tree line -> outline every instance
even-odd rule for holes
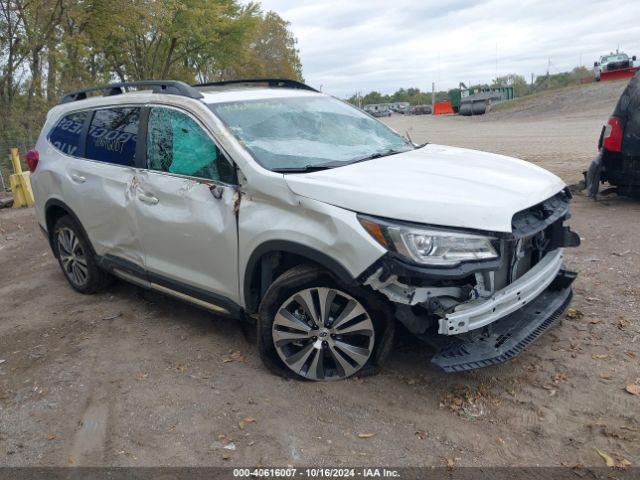
[[[0,0],[0,147],[18,138],[28,138],[34,142],[48,109],[58,101],[63,92],[114,81],[131,81],[149,79],[174,79],[192,83],[251,77],[281,77],[302,80],[302,68],[295,39],[287,22],[274,12],[263,12],[259,3],[242,4],[236,0]]]
[[[562,72],[555,74],[549,74],[536,77],[533,83],[528,83],[524,76],[517,74],[510,74],[498,77],[491,82],[483,84],[469,85],[469,88],[475,88],[504,87],[509,86],[513,87],[515,96],[520,97],[547,90],[551,90],[581,83],[588,79],[593,78],[592,71],[584,67],[577,67],[569,72]],[[431,92],[425,92],[415,88],[401,88],[391,94],[382,94],[375,90],[364,95],[354,94],[346,100],[355,105],[360,105],[401,102],[408,102],[412,105],[418,105],[431,104],[432,98]],[[446,91],[435,91],[435,100],[440,101],[450,98],[451,94],[458,89],[453,89]]]

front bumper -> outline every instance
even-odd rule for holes
[[[558,249],[548,254],[533,268],[503,289],[496,292],[489,298],[462,303],[451,313],[440,319],[438,333],[442,335],[456,335],[483,327],[498,320],[528,304],[549,286],[555,279],[562,266],[563,258],[563,249]]]
[[[571,284],[575,277],[575,273],[560,270],[549,286],[525,306],[490,325],[488,332],[466,342],[455,337],[431,336],[427,341],[440,350],[432,359],[432,363],[446,372],[457,372],[480,368],[505,362],[517,356],[550,327],[557,322],[571,301],[572,295]]]

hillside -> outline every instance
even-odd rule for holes
[[[610,115],[620,95],[628,83],[628,79],[623,80],[593,83],[565,88],[541,93],[519,98],[494,106],[491,112],[485,116],[485,120],[502,120],[533,119],[537,117],[547,118],[554,115],[560,115],[574,117],[594,117],[602,118]]]

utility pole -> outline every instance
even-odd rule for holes
[[[497,81],[498,75],[498,44],[496,41],[495,48],[495,77]]]

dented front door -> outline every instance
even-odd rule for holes
[[[146,143],[146,168],[138,171],[137,182],[136,209],[145,266],[152,280],[155,274],[175,281],[177,286],[190,286],[238,302],[237,241],[236,215],[234,211],[235,187],[224,182],[230,165],[211,137],[196,120],[184,112],[169,107],[152,107],[149,113]]]

